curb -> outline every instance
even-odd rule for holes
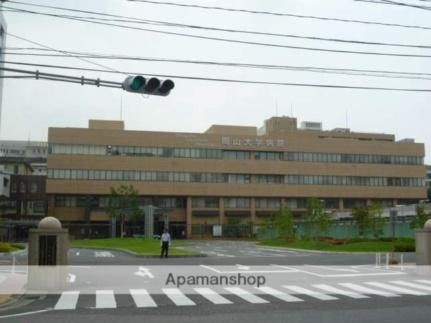
[[[160,258],[160,256],[158,255],[148,255],[136,253],[129,250],[118,248],[107,248],[87,247],[72,247],[69,249],[79,249],[96,250],[117,251],[125,253],[133,256],[139,258]],[[196,258],[207,257],[207,254],[193,254],[189,255],[169,255],[169,258]]]
[[[376,255],[374,254],[379,253],[386,254],[384,253],[401,254],[412,254],[415,252],[403,252],[381,251],[350,251],[352,252],[344,251],[327,251],[308,249],[304,249],[294,248],[275,246],[261,245],[257,244],[258,246],[272,248],[277,248],[291,251],[302,252],[321,254],[346,254],[350,255],[361,254]]]

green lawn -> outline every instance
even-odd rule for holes
[[[259,244],[270,246],[282,247],[313,250],[324,251],[347,252],[390,252],[394,251],[394,246],[402,244],[403,246],[414,247],[415,243],[413,239],[401,239],[394,241],[381,241],[377,240],[363,241],[356,241],[346,242],[345,244],[337,245],[322,241],[306,240],[291,241],[291,242],[283,240],[268,240],[260,242]]]
[[[142,255],[160,255],[161,248],[160,247],[160,240],[145,240],[141,238],[125,238],[123,239],[105,239],[83,240],[72,240],[70,243],[72,247],[84,247],[91,248],[122,249],[130,251]],[[171,246],[169,250],[169,255],[198,255],[191,251],[184,250],[175,248],[175,247],[182,246],[187,243],[183,241],[172,241]]]
[[[0,252],[11,252],[19,250],[24,249],[24,245],[12,244],[5,242],[0,242]]]

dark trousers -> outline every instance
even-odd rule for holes
[[[162,258],[164,254],[167,259],[168,256],[169,242],[165,241],[162,242],[161,252],[161,256],[160,257]]]

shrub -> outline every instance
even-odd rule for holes
[[[408,243],[404,242],[396,242],[393,247],[393,251],[396,252],[415,252],[415,245],[413,244]]]
[[[15,249],[8,243],[0,242],[0,252],[9,252]]]

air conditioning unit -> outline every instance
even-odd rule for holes
[[[332,130],[332,131],[340,133],[350,133],[350,129],[348,128],[336,128]]]
[[[320,122],[316,122],[304,121],[302,122],[301,123],[301,127],[299,128],[306,130],[314,130],[321,131],[322,129],[322,123]]]

